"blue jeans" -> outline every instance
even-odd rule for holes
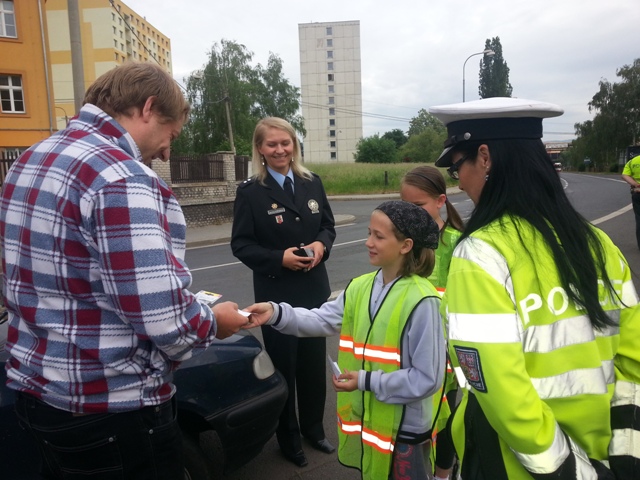
[[[15,406],[17,415],[21,423],[34,437],[42,455],[42,474],[46,479],[85,480],[125,480],[184,480],[184,469],[182,439],[176,416],[177,411],[175,398],[160,405],[129,412],[97,414],[75,414],[52,407],[28,394],[18,393]]]

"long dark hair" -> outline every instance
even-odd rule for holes
[[[617,297],[605,268],[605,256],[602,244],[588,221],[579,214],[570,203],[544,146],[540,140],[500,140],[483,142],[468,142],[455,149],[470,157],[469,161],[476,161],[479,146],[486,143],[491,157],[491,166],[487,180],[480,197],[461,237],[460,242],[477,230],[506,215],[517,221],[523,219],[530,223],[540,234],[550,249],[563,287],[570,299],[577,305],[585,309],[593,327],[600,330],[615,323],[609,318],[599,302],[597,279],[601,278],[612,299]]]

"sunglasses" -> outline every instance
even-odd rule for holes
[[[447,172],[450,177],[455,180],[459,180],[459,173],[458,171],[463,162],[464,162],[471,157],[467,155],[461,158],[458,162],[452,164],[447,170]]]

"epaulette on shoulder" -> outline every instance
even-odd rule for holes
[[[239,187],[237,188],[245,188],[250,185],[254,183],[255,183],[255,178],[253,177],[250,178],[245,180],[237,186]]]

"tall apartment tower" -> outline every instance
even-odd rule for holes
[[[121,1],[93,0],[78,0],[84,75],[84,90],[102,74],[127,61],[155,62],[172,74],[171,49],[170,40],[147,21],[145,17],[131,9]],[[49,27],[49,41],[57,122],[58,128],[64,128],[67,119],[75,115],[73,81],[67,0],[47,0],[46,5],[47,22]],[[148,8],[152,8],[151,1]]]
[[[353,162],[357,144],[362,137],[362,102],[361,79],[360,21],[345,21],[343,22],[332,22],[299,24],[299,34],[302,112],[305,121],[306,135],[304,139],[304,162],[322,163],[339,162]]]

